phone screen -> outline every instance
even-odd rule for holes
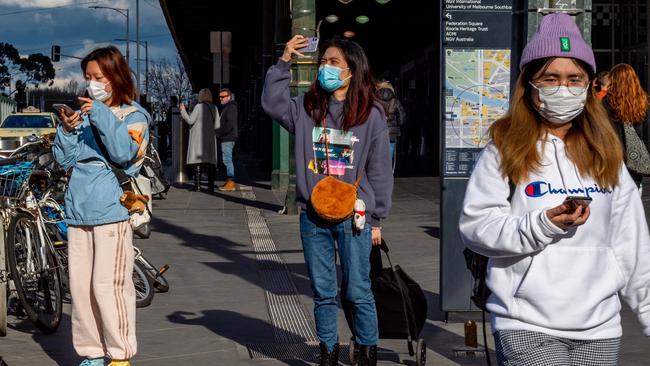
[[[318,48],[319,38],[317,37],[308,37],[309,42],[308,46],[298,49],[295,51],[302,52],[316,52]]]

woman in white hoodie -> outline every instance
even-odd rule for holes
[[[490,130],[492,141],[483,151],[469,181],[460,221],[460,231],[467,247],[489,258],[487,284],[492,291],[487,307],[491,314],[498,361],[502,365],[617,365],[621,334],[619,293],[637,314],[646,335],[650,335],[650,240],[643,207],[636,186],[624,166],[620,143],[603,109],[588,86],[596,70],[593,52],[583,39],[573,19],[564,13],[544,16],[538,31],[524,50],[520,65],[521,73],[518,79],[508,114],[494,123]],[[588,206],[564,204],[566,196],[588,196],[591,200]]]

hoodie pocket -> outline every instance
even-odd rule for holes
[[[612,251],[609,247],[562,247],[560,243],[548,248],[533,258],[529,268],[514,295],[517,308],[517,317],[524,322],[544,327],[561,330],[588,329],[602,324],[618,314],[621,308],[617,293],[625,284],[624,278]]]

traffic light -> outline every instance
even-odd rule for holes
[[[52,62],[56,62],[60,61],[60,46],[58,45],[54,45],[52,46],[51,55],[51,60]]]

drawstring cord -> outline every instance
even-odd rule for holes
[[[553,144],[554,150],[554,154],[556,161],[557,166],[563,186],[564,189],[567,195],[569,194],[562,171],[560,167],[560,163],[558,155],[558,151],[556,143],[556,138],[552,138],[551,140]],[[583,191],[586,196],[590,196],[589,195],[582,181],[579,173],[575,164],[572,161],[574,172],[582,189],[582,193]]]

